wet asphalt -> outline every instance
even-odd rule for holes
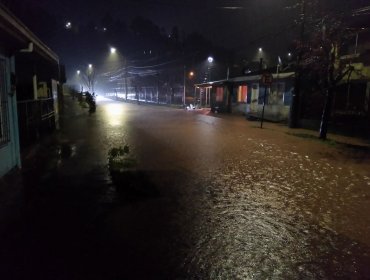
[[[42,144],[36,155],[25,164],[20,181],[19,213],[3,226],[1,232],[1,279],[370,279],[370,162],[367,154],[350,154],[323,143],[286,134],[278,125],[266,124],[262,131],[256,123],[239,118],[206,114],[202,111],[187,111],[165,107],[130,104],[108,100],[99,100],[96,113],[90,115],[78,106],[76,101],[66,97],[66,112],[62,120],[62,129],[50,140]],[[130,147],[129,157],[134,158],[137,164],[125,175],[111,176],[108,166],[108,153],[110,149],[125,145]]]

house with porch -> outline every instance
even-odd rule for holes
[[[0,4],[0,124],[0,178],[15,167],[21,167],[21,149],[30,143],[39,139],[42,132],[52,130],[58,127],[58,114],[60,107],[61,86],[65,79],[61,78],[61,69],[58,56],[51,50],[16,17]]]
[[[195,92],[199,100],[204,100],[202,105],[208,105],[213,112],[239,113],[251,118],[258,118],[261,116],[264,103],[265,103],[265,111],[264,115],[265,119],[279,122],[288,120],[293,89],[294,81],[294,72],[285,72],[272,74],[273,80],[271,85],[264,86],[261,81],[261,75],[254,74],[217,81],[213,81],[195,85],[196,89]]]

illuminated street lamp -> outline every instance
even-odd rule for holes
[[[81,71],[80,73],[80,70],[77,70],[77,75],[80,75]]]
[[[186,76],[188,76],[188,80],[189,79],[193,78],[194,74],[194,73],[195,72],[191,71],[187,73],[186,68],[186,66],[184,66],[184,70],[183,83],[184,87],[183,85],[183,104],[185,107],[186,103]]]
[[[90,69],[92,69],[92,64],[89,64],[88,67]]]
[[[208,63],[208,71],[209,81],[211,81],[211,75],[212,65],[214,61],[214,58],[211,56],[210,55],[207,59]]]
[[[111,54],[115,54],[116,52],[116,48],[112,47],[111,46],[110,51]]]
[[[258,51],[259,61],[259,69],[262,70],[263,66],[263,51],[262,47],[259,47]]]

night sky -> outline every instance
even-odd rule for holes
[[[66,64],[67,68],[76,68],[75,64],[87,63],[86,52],[90,49],[75,42],[71,43],[71,39],[65,29],[65,24],[70,21],[74,31],[79,30],[80,26],[90,24],[102,27],[101,22],[102,18],[108,15],[116,20],[120,20],[128,25],[138,15],[151,21],[160,28],[162,32],[169,34],[174,26],[178,27],[180,39],[193,32],[198,32],[214,44],[234,51],[240,58],[244,57],[248,60],[253,60],[253,56],[261,46],[268,55],[276,60],[277,56],[284,57],[290,50],[292,41],[299,36],[299,17],[300,9],[298,0],[177,0],[68,0],[0,0],[20,18],[47,44],[59,55],[61,62]],[[320,14],[336,10],[336,12],[361,6],[370,5],[370,0],[328,0],[322,1],[314,0],[306,1],[310,7],[311,2],[317,2],[314,13]],[[43,19],[37,19],[39,15],[33,11],[42,11]],[[93,46],[95,38],[91,38],[91,43]],[[78,58],[82,60],[77,62]]]
[[[289,33],[293,30],[288,25],[297,14],[297,9],[287,9],[293,1],[281,0],[205,0],[201,1],[193,0],[116,0],[99,1],[95,0],[88,1],[82,0],[16,0],[17,3],[11,3],[15,0],[1,0],[5,2],[9,2],[16,14],[20,14],[21,18],[27,13],[29,7],[41,7],[56,17],[57,24],[62,25],[67,21],[71,21],[74,25],[98,20],[108,13],[115,18],[120,18],[127,22],[137,15],[151,19],[156,24],[169,32],[173,26],[178,26],[179,30],[186,32],[197,31],[215,43],[236,50],[241,50],[255,41],[266,42],[272,37],[267,34],[274,35],[277,28],[284,29]]]

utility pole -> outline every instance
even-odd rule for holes
[[[301,22],[300,39],[300,43],[301,45],[297,56],[295,74],[294,89],[292,97],[290,112],[289,123],[289,127],[292,128],[297,128],[298,126],[298,120],[300,108],[300,98],[301,74],[302,70],[301,69],[302,50],[304,44],[305,22],[305,0],[301,0]]]
[[[184,65],[183,81],[183,104],[185,107],[186,99],[186,66]]]
[[[127,76],[128,72],[127,71],[127,61],[125,58],[125,100],[127,101],[128,95],[128,91]]]

